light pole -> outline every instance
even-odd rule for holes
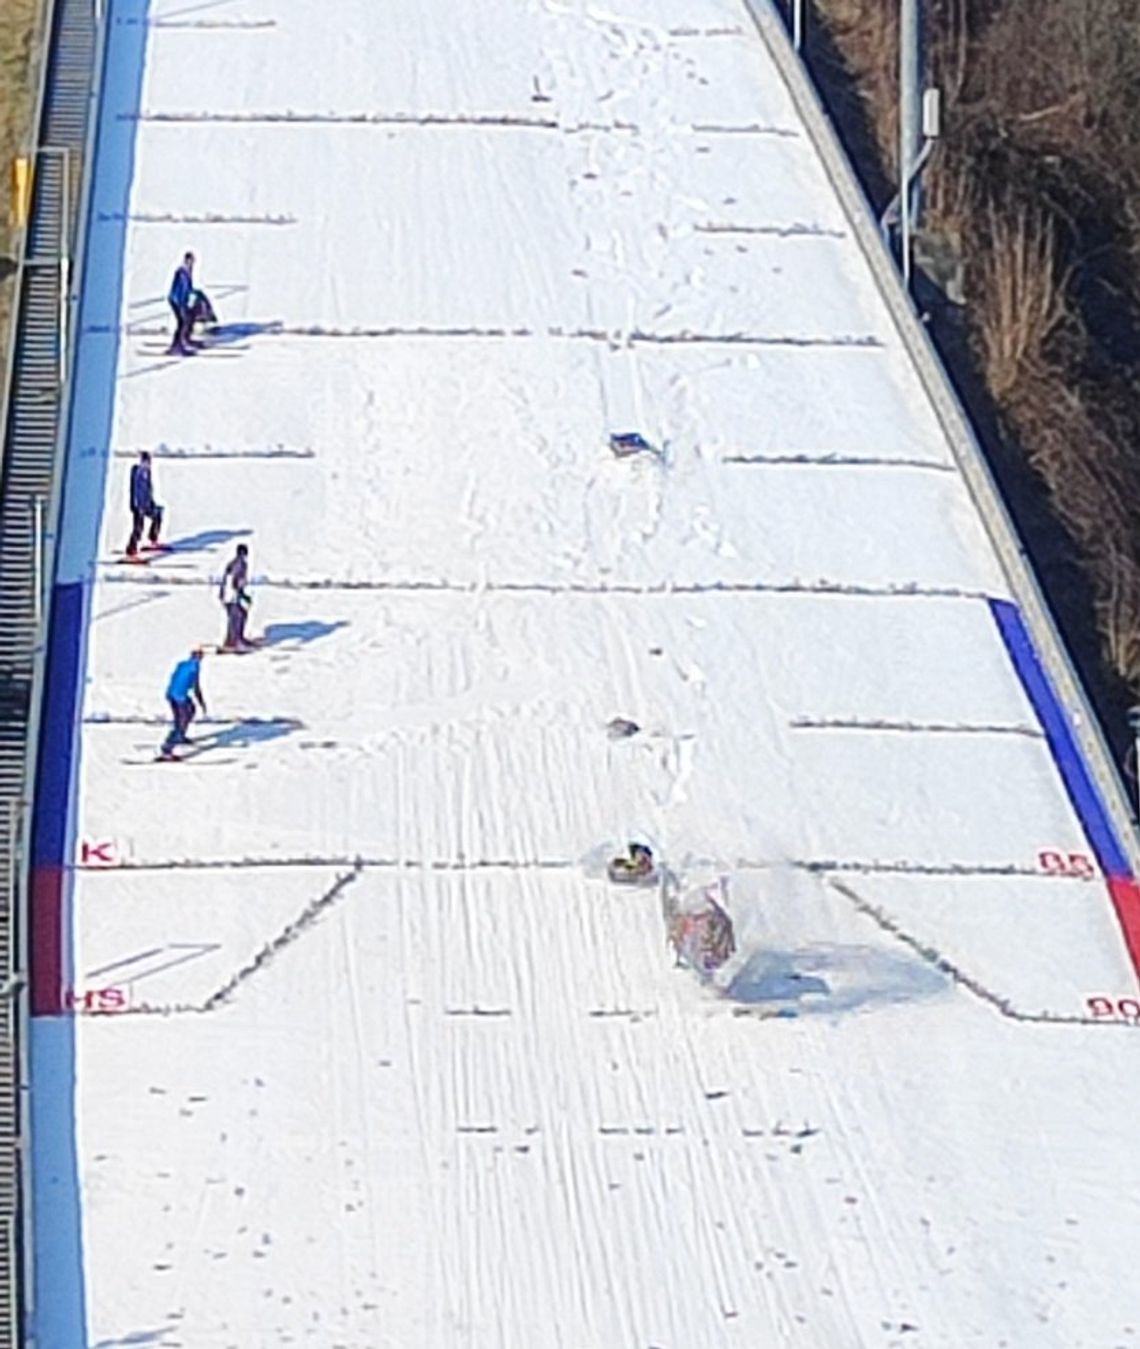
[[[901,260],[904,282],[909,289],[911,275],[912,236],[918,216],[918,192],[916,177],[923,137],[922,120],[922,57],[920,0],[900,0],[899,37],[899,135],[898,166],[901,233]]]

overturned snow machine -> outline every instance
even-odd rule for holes
[[[617,884],[647,886],[652,886],[658,884],[659,874],[651,850],[648,846],[632,841],[628,846],[626,854],[617,856],[611,859],[607,866],[607,875],[610,881]]]

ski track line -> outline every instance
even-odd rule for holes
[[[193,727],[211,726],[245,728],[268,727],[283,727],[294,730],[305,729],[305,724],[296,718],[288,717],[267,717],[227,718],[197,714],[193,720]],[[90,726],[124,726],[169,727],[171,716],[133,714],[129,715],[118,715],[93,713],[83,717],[82,724]]]
[[[211,19],[189,20],[153,18],[141,18],[134,16],[115,17],[115,25],[128,28],[140,28],[191,31],[199,32],[214,31],[232,32],[237,31],[263,31],[277,27],[277,19]]]
[[[677,38],[706,38],[731,36],[740,37],[747,35],[747,30],[738,26],[723,26],[702,28],[688,27],[678,27],[666,29],[666,36]]]
[[[228,214],[211,212],[178,214],[170,212],[153,212],[99,211],[96,216],[97,223],[140,224],[172,224],[202,226],[227,225],[256,226],[286,226],[298,223],[298,217],[286,214]]]
[[[357,340],[415,339],[488,340],[542,339],[603,344],[614,350],[644,346],[730,346],[868,351],[884,351],[885,343],[873,334],[768,334],[741,332],[715,333],[688,330],[660,333],[640,329],[618,330],[549,326],[544,329],[466,326],[358,326],[341,328],[321,325],[290,325],[275,321],[252,330],[249,337]],[[83,335],[110,336],[118,333],[128,338],[155,337],[169,338],[169,327],[141,323],[137,325],[90,324],[82,330]],[[197,352],[198,356],[223,353],[231,342]],[[171,357],[171,363],[177,364],[187,358]]]
[[[780,238],[815,238],[844,239],[848,237],[848,232],[812,224],[796,223],[785,225],[753,224],[754,225],[710,222],[693,226],[694,233],[715,236],[764,236]]]
[[[115,120],[138,124],[292,126],[374,126],[392,128],[456,128],[526,130],[574,135],[594,133],[642,136],[644,132],[639,124],[622,120],[565,122],[555,117],[543,117],[514,112],[465,113],[461,112],[359,111],[354,112],[274,110],[256,111],[205,111],[144,109],[137,112],[118,112]],[[799,139],[802,134],[797,128],[763,123],[694,123],[685,128],[694,135],[769,137],[784,140]]]
[[[256,448],[189,447],[161,445],[149,450],[152,460],[170,460],[178,462],[193,460],[311,460],[317,458],[316,451],[310,447],[298,447],[294,448],[283,446]],[[141,451],[133,449],[115,449],[109,452],[113,459],[134,461]],[[92,449],[89,453],[108,453]]]
[[[658,584],[472,580],[467,582],[438,579],[366,579],[349,581],[326,578],[305,579],[259,575],[251,578],[251,586],[291,591],[422,593],[426,592],[473,595],[492,594],[524,594],[667,597],[675,595],[798,594],[879,599],[960,599],[989,602],[990,596],[985,590],[951,585],[926,585],[915,582],[877,584],[847,583],[822,579],[817,581],[675,582]],[[119,572],[106,563],[107,570],[100,575],[100,583],[128,585],[179,587],[215,587],[217,577],[167,575],[153,569]]]
[[[1011,724],[916,722],[901,720],[843,718],[820,718],[798,717],[787,722],[793,730],[804,730],[890,732],[907,732],[919,734],[940,734],[1011,735],[1040,740],[1047,738],[1040,728],[1026,724]]]
[[[867,456],[845,455],[836,453],[810,454],[783,454],[755,455],[737,454],[724,456],[719,462],[726,465],[764,467],[768,466],[811,467],[872,467],[916,469],[958,475],[958,467],[949,463],[914,457]]]
[[[104,874],[278,869],[341,868],[381,871],[423,871],[464,875],[479,872],[545,872],[582,870],[581,858],[410,858],[341,856],[317,856],[127,860],[112,864],[73,862],[68,868],[76,872]],[[1016,863],[929,863],[900,860],[826,859],[781,859],[774,861],[739,859],[721,865],[736,872],[765,871],[784,866],[815,875],[846,874],[955,877],[1030,878],[1078,885],[1103,884],[1100,875],[1073,875]],[[707,859],[683,859],[678,869],[705,864]],[[584,872],[591,881],[602,879]]]
[[[200,1010],[207,1013],[221,1007],[231,999],[241,987],[275,960],[282,951],[301,939],[307,931],[325,911],[335,905],[344,893],[360,876],[361,868],[357,866],[350,871],[340,875],[326,891],[311,901],[298,916],[262,947],[260,951],[202,1003]]]

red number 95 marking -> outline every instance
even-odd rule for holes
[[[1056,850],[1043,850],[1038,853],[1038,864],[1042,871],[1048,874],[1090,879],[1096,877],[1096,867],[1091,857],[1083,853],[1071,852],[1066,853]]]

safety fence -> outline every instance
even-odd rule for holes
[[[0,906],[0,1349],[24,1345],[32,1308],[31,1247],[26,1232],[30,1149],[29,1110],[27,951],[29,943],[25,835],[36,733],[43,637],[53,557],[53,517],[58,508],[60,452],[72,351],[77,272],[72,260],[80,237],[101,52],[102,0],[46,0],[40,80],[15,286],[13,329],[5,384],[3,457],[0,466],[0,876],[4,877]]]

